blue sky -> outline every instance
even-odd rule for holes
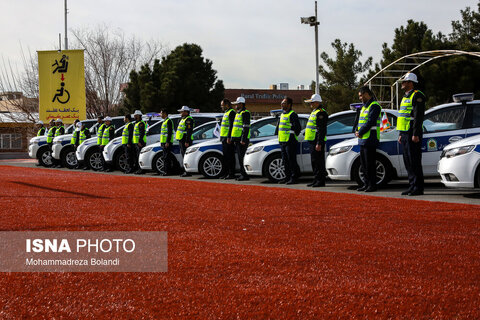
[[[306,0],[256,0],[139,0],[135,1],[115,0],[69,0],[69,12],[68,19],[69,29],[104,24],[113,29],[120,28],[128,35],[133,35],[144,40],[157,39],[172,49],[185,42],[200,44],[204,51],[204,56],[212,60],[219,78],[223,80],[226,88],[267,88],[272,84],[287,82],[293,89],[299,84],[308,85],[315,77],[314,36],[313,28],[300,24],[300,17],[314,15],[314,1]],[[362,50],[364,59],[371,55],[376,63],[381,58],[381,44],[386,42],[390,44],[395,28],[405,24],[408,19],[425,22],[433,31],[447,34],[451,32],[451,21],[460,19],[460,10],[468,6],[476,10],[478,0],[405,0],[401,1],[343,0],[319,0],[318,5],[319,19],[321,23],[319,31],[319,51],[333,54],[330,44],[337,38],[345,42],[354,43],[357,49]],[[25,51],[48,50],[56,49],[58,45],[58,33],[63,33],[64,28],[63,7],[64,0],[0,0],[3,14],[0,24],[0,38],[2,42],[1,57],[5,60],[20,63],[21,45]]]

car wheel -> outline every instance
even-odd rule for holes
[[[376,166],[376,181],[377,187],[382,187],[386,185],[390,181],[393,174],[393,170],[391,165],[389,161],[382,156],[377,153]],[[359,157],[357,158],[354,163],[352,167],[352,176],[354,181],[360,186],[364,186],[364,173],[361,166]]]
[[[75,149],[72,147],[67,147],[67,149],[63,151],[62,150],[61,157],[62,165],[67,168],[72,169],[76,167],[78,163],[75,153]]]
[[[38,152],[38,156],[39,164],[45,167],[51,167],[53,164],[52,155],[50,150],[48,149],[50,148],[43,148]]]
[[[96,171],[102,169],[103,165],[103,158],[101,152],[99,148],[95,148],[94,150],[88,152],[85,158],[87,163],[90,168]]]
[[[223,174],[224,168],[223,161],[223,157],[217,154],[213,153],[205,154],[201,159],[199,163],[199,172],[207,178],[219,178]]]
[[[120,151],[115,154],[114,159],[115,166],[117,170],[125,172],[126,171],[130,169],[130,167],[127,161],[127,159],[124,152]]]
[[[159,174],[163,174],[165,173],[165,169],[163,157],[163,152],[159,152],[153,159],[152,164],[152,168]]]
[[[276,153],[272,155],[271,155],[265,160],[264,167],[263,171],[265,176],[272,182],[277,182],[284,179],[286,177],[284,168],[282,158],[280,153]]]

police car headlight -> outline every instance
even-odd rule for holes
[[[186,150],[185,154],[188,154],[193,153],[199,150],[199,147],[190,147]]]
[[[262,146],[252,146],[247,149],[246,154],[251,154],[262,151],[265,148]]]
[[[345,147],[334,148],[330,150],[329,155],[333,156],[336,155],[340,154],[345,153],[351,150],[353,146],[343,146]]]
[[[441,158],[445,157],[448,158],[449,158],[465,154],[469,153],[473,150],[475,146],[471,145],[469,146],[465,146],[451,149],[445,150],[442,153]]]
[[[145,153],[149,152],[154,148],[152,147],[146,147],[142,148],[140,153],[142,154]]]

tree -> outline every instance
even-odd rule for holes
[[[183,105],[199,109],[203,112],[217,110],[219,101],[223,98],[224,92],[223,82],[217,79],[216,72],[212,67],[212,61],[203,57],[201,47],[195,44],[183,44],[175,49],[160,61],[155,61],[152,68],[148,65],[144,65],[138,72],[134,70],[130,73],[130,79],[127,89],[124,90],[125,94],[124,105],[126,110],[133,111],[136,105],[145,112],[152,111],[157,111],[161,108],[166,108],[170,113],[174,112]]]
[[[461,10],[462,21],[452,21],[452,27],[453,31],[450,35],[450,40],[455,44],[457,48],[463,50],[476,51],[480,51],[480,2],[477,4],[478,8],[478,12],[472,11],[470,7],[467,7],[465,10]]]
[[[319,70],[321,77],[324,81],[320,83],[319,88],[323,99],[328,107],[329,114],[348,109],[350,104],[358,100],[357,95],[357,91],[360,85],[359,79],[360,75],[369,69],[372,63],[372,57],[367,58],[363,63],[359,60],[362,55],[361,51],[355,49],[353,44],[342,43],[338,38],[331,44],[336,52],[336,56],[335,60],[329,57],[328,53],[322,52],[321,58],[326,67],[320,65]]]

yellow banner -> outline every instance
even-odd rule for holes
[[[47,122],[53,119],[62,119],[64,123],[73,123],[75,119],[86,120],[86,106],[85,83],[84,60],[84,50],[65,50],[63,51],[38,51],[39,79],[39,106],[40,120]]]

